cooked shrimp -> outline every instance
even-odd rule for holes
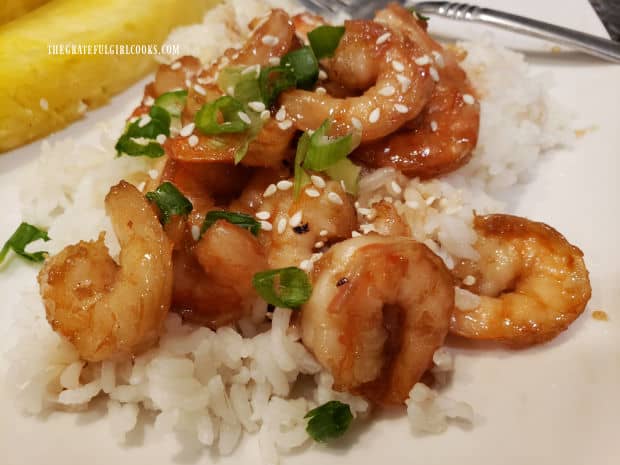
[[[445,50],[429,36],[425,28],[425,22],[417,21],[410,12],[398,5],[392,3],[388,8],[377,13],[376,20],[387,25],[418,44],[422,50],[417,59],[433,63],[433,72],[438,80],[428,104],[420,115],[401,130],[382,139],[359,147],[354,156],[358,160],[369,166],[376,167],[393,166],[409,176],[416,176],[427,178],[452,171],[467,163],[477,142],[479,128],[480,110],[479,103],[473,98],[476,94],[465,73],[450,50]]]
[[[416,45],[405,38],[390,37],[384,43],[379,39],[391,30],[373,21],[356,20],[345,22],[345,32],[327,68],[329,76],[336,81],[342,81],[345,86],[364,91],[363,95],[341,99],[322,93],[299,90],[293,90],[283,93],[280,100],[296,127],[305,131],[317,129],[326,118],[333,120],[333,135],[342,135],[359,130],[355,125],[362,127],[362,142],[378,139],[391,133],[419,114],[430,98],[434,84],[426,69],[415,64]],[[403,91],[402,80],[407,80],[410,84]]]
[[[380,404],[403,404],[413,386],[431,365],[434,352],[442,345],[447,334],[454,303],[452,278],[441,260],[425,246],[411,239],[369,235],[344,241],[333,246],[316,265],[313,276],[314,288],[311,298],[301,309],[302,342],[333,375],[336,389],[361,394]]]
[[[476,247],[480,255],[479,263],[464,262],[455,267],[454,274],[464,280],[469,274],[475,278],[475,284],[461,286],[480,296],[479,305],[466,309],[456,308],[452,319],[451,332],[472,339],[494,340],[522,347],[550,340],[566,329],[583,311],[591,295],[591,290],[588,273],[580,249],[570,244],[558,231],[544,224],[509,215],[498,214],[475,217],[475,228],[479,236]]]
[[[140,352],[154,344],[161,332],[163,320],[169,311],[173,281],[172,262],[172,245],[166,236],[152,207],[140,192],[130,184],[122,181],[111,189],[105,200],[105,204],[121,246],[120,266],[109,256],[102,233],[98,240],[70,245],[48,260],[38,275],[38,279],[48,321],[54,330],[68,339],[76,348],[83,359],[89,361],[97,361]]]
[[[338,181],[324,180],[319,185],[324,187],[309,186],[302,190],[299,196],[296,200],[292,188],[285,191],[279,190],[273,195],[264,199],[258,209],[269,214],[269,220],[272,225],[272,231],[267,244],[269,265],[273,268],[292,266],[300,266],[301,262],[310,258],[313,252],[317,252],[325,245],[331,242],[349,238],[357,226],[357,216],[352,200],[343,190]]]
[[[384,236],[402,236],[407,237],[411,236],[411,232],[409,226],[399,213],[394,205],[384,200],[380,201],[380,202],[373,204],[372,209],[374,212],[372,223],[375,232]]]
[[[246,230],[220,219],[209,228],[195,246],[174,253],[174,269],[175,279],[173,305],[184,317],[213,328],[233,323],[249,313],[257,295],[252,285],[252,275],[268,268],[264,252],[256,237]]]

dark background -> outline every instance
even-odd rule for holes
[[[620,0],[590,0],[590,2],[601,19],[612,39],[616,41],[620,41]]]

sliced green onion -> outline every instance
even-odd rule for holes
[[[226,133],[237,133],[245,131],[249,125],[240,118],[239,113],[244,111],[244,107],[241,102],[232,97],[226,95],[219,98],[212,102],[206,103],[197,113],[195,117],[195,123],[197,128],[203,133],[207,135],[216,135]],[[219,123],[218,121],[220,114],[225,122]]]
[[[310,178],[309,176],[302,166],[310,143],[310,137],[308,133],[304,133],[300,138],[297,145],[296,153],[294,163],[294,197],[297,198],[302,188],[310,182]]]
[[[150,158],[157,158],[163,156],[165,152],[161,145],[156,142],[150,141],[146,144],[138,143],[126,134],[123,134],[119,139],[115,147],[119,155],[124,154],[130,156],[146,156]]]
[[[303,167],[310,170],[322,171],[333,165],[347,156],[353,149],[352,135],[350,134],[341,137],[331,138],[326,135],[331,124],[328,119],[311,135],[309,146],[303,163]]]
[[[236,99],[246,106],[249,102],[256,101],[262,101],[261,91],[259,85],[258,74],[259,68],[257,68],[257,73],[251,72],[245,72],[246,67],[230,66],[223,69],[220,73],[218,80],[218,86],[226,91],[232,88],[235,100]]]
[[[158,97],[155,101],[153,105],[164,109],[173,117],[179,117],[186,103],[188,93],[187,90],[178,90],[176,91],[166,92]]]
[[[317,58],[320,59],[333,56],[334,53],[345,31],[344,26],[334,26],[324,25],[319,27],[308,33],[308,37],[311,46]]]
[[[277,307],[290,308],[296,308],[302,305],[309,299],[312,292],[312,287],[306,273],[300,269],[295,267],[284,268],[264,271],[255,274],[252,281],[254,287],[260,296],[268,303]]]
[[[249,215],[242,213],[235,212],[214,210],[208,212],[201,228],[201,235],[214,224],[219,220],[224,220],[234,225],[241,227],[250,231],[256,237],[261,229],[261,225],[256,219]]]
[[[149,112],[150,121],[142,127],[140,123],[141,118],[133,122],[128,124],[124,133],[116,143],[115,148],[119,156],[123,154],[131,156],[146,156],[152,158],[156,158],[164,155],[164,151],[160,144],[154,141],[159,134],[170,136],[170,129],[171,117],[167,110],[158,106],[153,106]],[[144,139],[148,142],[144,144],[136,142],[136,139]]]
[[[155,202],[161,213],[161,219],[163,224],[167,223],[173,215],[187,215],[192,212],[193,207],[192,203],[170,182],[164,182],[155,191],[146,193],[146,198],[150,201]]]
[[[318,442],[325,442],[342,436],[348,429],[353,418],[349,405],[338,401],[330,401],[308,412],[304,418],[309,419],[306,430],[313,439]]]
[[[272,105],[280,94],[282,92],[288,89],[296,86],[297,79],[294,73],[290,68],[283,66],[273,66],[262,69],[259,78],[259,83],[263,102],[268,106]]]
[[[291,69],[296,77],[296,87],[304,89],[311,89],[317,81],[319,72],[319,65],[311,47],[306,46],[288,53],[282,57],[280,64]]]
[[[347,192],[353,195],[357,195],[358,187],[358,182],[361,169],[358,165],[355,165],[348,157],[340,160],[326,169],[325,172],[329,177],[337,181],[342,181],[344,184],[346,192]]]
[[[417,12],[415,8],[412,7],[407,9],[420,20],[427,22],[430,18],[421,14],[418,12]]]
[[[16,230],[6,242],[0,251],[0,263],[3,262],[9,250],[13,250],[18,255],[30,261],[37,262],[43,262],[48,253],[44,251],[39,251],[30,253],[25,251],[25,247],[29,244],[37,240],[49,241],[50,239],[46,231],[45,231],[23,221]]]

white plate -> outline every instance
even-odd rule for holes
[[[620,256],[618,242],[620,203],[618,148],[620,144],[620,67],[578,55],[548,53],[548,45],[501,34],[501,42],[532,52],[529,59],[540,69],[552,71],[556,84],[555,95],[576,113],[585,126],[595,128],[569,149],[544,158],[527,190],[511,197],[511,209],[516,213],[553,225],[584,251],[593,286],[593,297],[585,313],[568,331],[549,344],[524,351],[480,350],[469,344],[451,342],[457,353],[455,379],[446,394],[474,405],[477,417],[471,430],[452,425],[447,433],[439,436],[413,437],[402,414],[384,415],[373,423],[358,424],[342,443],[330,448],[315,447],[283,460],[288,464],[333,464],[345,462],[366,465],[386,464],[465,465],[581,464],[616,465],[620,462],[620,310]],[[216,463],[220,464],[259,463],[257,441],[247,437],[233,457],[219,459],[184,448],[174,437],[161,439],[148,426],[131,435],[128,446],[117,447],[98,411],[78,415],[55,413],[43,418],[24,417],[16,411],[13,401],[0,387],[0,463],[8,465],[37,464],[119,464]],[[598,19],[586,0],[524,1],[496,0],[488,5],[606,36]],[[0,238],[6,238],[20,221],[13,171],[38,154],[39,142],[0,157],[0,200],[3,205]],[[18,312],[17,292],[37,270],[16,260],[0,274],[0,353],[15,339],[8,324]],[[88,114],[85,119],[49,139],[68,137],[93,138],[95,123],[122,112],[142,92],[139,85],[115,99],[109,107]],[[468,39],[481,29],[434,19],[430,22],[433,31]],[[610,322],[598,322],[590,316],[594,309],[603,309],[610,315]]]

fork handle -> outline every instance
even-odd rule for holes
[[[415,3],[414,6],[417,12],[423,14],[435,14],[452,19],[482,23],[562,44],[589,54],[614,62],[620,63],[620,44],[613,41],[559,26],[509,13],[462,3],[432,1]]]

